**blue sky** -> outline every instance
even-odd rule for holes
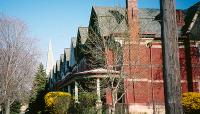
[[[80,26],[88,26],[91,8],[93,6],[113,6],[117,5],[123,7],[125,3],[125,0],[0,0],[0,13],[2,13],[9,16],[18,18],[23,21],[28,25],[29,31],[32,36],[38,39],[38,44],[42,55],[41,59],[45,65],[46,63],[48,43],[51,38],[52,42],[54,54],[56,61],[63,52],[64,48],[70,47],[71,37],[76,36],[77,32],[77,28]],[[138,6],[141,8],[159,8],[159,0],[138,0]],[[176,4],[178,9],[185,9],[200,0],[176,0]]]

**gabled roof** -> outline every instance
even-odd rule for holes
[[[99,16],[112,16],[114,15],[110,12],[114,11],[118,11],[120,14],[125,15],[125,9],[120,7],[109,7],[97,6],[93,6],[93,8],[95,11],[95,13]]]
[[[75,65],[76,61],[75,60],[75,54],[74,56],[75,52],[76,44],[77,39],[78,38],[74,37],[71,39],[71,43],[70,54],[70,58],[69,62],[70,66],[71,66]]]
[[[88,37],[88,27],[79,27],[78,29],[78,33],[80,36],[81,45],[82,43],[83,45],[86,41]]]
[[[93,7],[93,10],[91,11],[95,11],[94,12],[97,16],[97,18],[94,18],[98,20],[98,24],[100,31],[101,36],[107,36],[112,33],[124,33],[127,29],[126,18],[125,20],[126,16],[125,16],[126,14],[125,9],[121,8],[113,7]]]
[[[71,45],[74,49],[76,47],[76,43],[77,39],[76,37],[72,37],[71,41]]]
[[[142,34],[156,34],[156,37],[160,37],[161,35],[161,26],[159,20],[156,20],[156,15],[157,17],[160,13],[160,10],[158,9],[154,9],[147,8],[143,9],[139,9],[139,16],[140,32]]]
[[[65,48],[64,51],[64,55],[66,59],[66,61],[69,61],[70,57],[70,48]]]
[[[139,10],[139,16],[140,30],[141,34],[149,33],[152,34],[156,34],[156,37],[161,37],[161,27],[160,20],[161,22],[160,15],[160,9],[159,9],[144,8],[140,9]],[[178,31],[178,35],[181,36],[182,34],[182,29],[183,25],[179,26],[177,26]],[[185,10],[178,10],[181,11],[184,15],[185,17],[185,12],[186,14]]]
[[[56,63],[56,70],[59,71],[60,71],[60,60],[57,60]]]
[[[110,34],[108,33],[122,33],[126,32],[127,28],[126,17],[126,10],[125,8],[109,7],[98,7],[94,6],[92,11],[96,14],[98,22],[98,25],[100,29],[100,32],[101,36],[106,36]],[[156,34],[156,37],[160,37],[161,35],[161,27],[160,20],[155,18],[160,16],[160,9],[142,8],[140,8],[139,11],[139,15],[140,33],[143,34]],[[178,32],[180,36],[182,27],[181,25],[179,28],[178,26]],[[184,14],[186,12],[182,10]]]
[[[123,33],[127,31],[126,16],[126,10],[125,8],[109,7],[93,7],[98,19],[98,23],[100,28],[100,32],[102,36],[108,35],[110,31],[111,32],[118,33]],[[155,9],[145,8],[143,9],[139,9],[139,16],[140,32],[143,33],[149,33],[156,34],[158,38],[161,34],[161,27],[159,21],[154,18],[160,14],[160,10],[159,9]]]
[[[64,54],[61,54],[60,57],[60,61],[63,62],[64,62]]]

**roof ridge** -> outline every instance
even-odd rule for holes
[[[125,7],[121,7],[111,6],[91,6],[94,8],[116,8],[125,9]],[[159,8],[137,8],[140,9],[150,9],[161,10]]]
[[[78,28],[89,28],[87,27],[79,26]]]
[[[115,7],[117,6],[91,6],[94,8],[117,8]],[[126,8],[124,7],[117,7],[118,8]]]

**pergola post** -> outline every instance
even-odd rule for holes
[[[101,102],[100,89],[100,79],[98,77],[96,83],[97,81],[97,102]]]
[[[101,95],[100,84],[100,80],[98,77],[96,80],[97,94],[96,109],[97,107],[97,114],[102,114],[102,108]]]
[[[75,101],[77,104],[78,100],[78,84],[76,80],[75,82]]]
[[[72,86],[68,85],[68,93],[72,94],[71,93],[71,87]]]

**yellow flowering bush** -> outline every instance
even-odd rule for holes
[[[200,114],[200,93],[192,92],[187,92],[189,93],[184,93],[182,99],[182,103],[184,111],[186,114]]]
[[[50,92],[46,94],[45,97],[44,96],[46,107],[45,105],[47,112],[49,112],[51,114],[66,114],[69,108],[69,107],[71,100],[71,94],[70,94],[66,92]]]

